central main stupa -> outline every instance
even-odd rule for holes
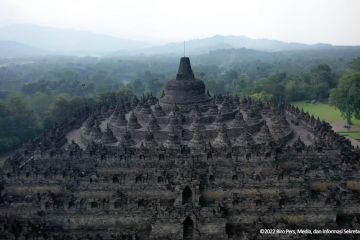
[[[212,98],[205,92],[205,83],[201,80],[195,79],[191,66],[189,57],[181,57],[178,72],[175,79],[168,82],[165,87],[165,95],[160,99],[160,103],[162,107],[166,110],[172,109],[172,106],[176,104],[179,107],[185,109],[191,109],[195,105],[200,105],[198,106],[206,105],[210,102]]]

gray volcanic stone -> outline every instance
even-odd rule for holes
[[[235,118],[230,122],[229,127],[232,128],[243,128],[247,126],[246,122],[243,117],[242,113],[240,111],[235,114]]]
[[[135,114],[133,110],[131,113],[130,111],[129,119],[127,125],[128,128],[131,129],[138,129],[143,127],[139,124],[139,123]]]
[[[186,57],[181,57],[180,62],[179,69],[175,80],[170,80],[165,87],[165,94],[160,100],[160,104],[168,111],[174,103],[181,107],[187,109],[191,109],[195,105],[201,105],[206,104],[211,101],[211,97],[208,96],[205,91],[205,86],[203,81],[195,79],[192,70],[190,63],[190,59]]]
[[[164,111],[163,111],[161,106],[160,105],[158,101],[154,107],[154,114],[158,117],[166,116],[165,115]]]
[[[102,136],[101,141],[104,144],[109,144],[117,142],[117,140],[113,134],[113,133],[109,127],[108,124],[106,128],[106,129]]]
[[[90,134],[89,134],[91,138],[95,140],[99,140],[101,138],[102,134],[101,130],[99,126],[99,123],[96,119],[93,123],[93,125],[90,131]]]
[[[120,113],[114,118],[114,122],[116,126],[125,126],[127,125],[127,121],[125,117],[125,114],[121,113]]]
[[[219,96],[205,104],[170,104],[164,113],[154,97],[144,95],[141,99],[124,97],[97,105],[94,109],[79,112],[75,120],[65,122],[54,127],[19,149],[6,159],[0,172],[0,239],[58,239],[77,240],[81,239],[108,240],[184,240],[296,239],[312,238],[313,235],[274,235],[260,234],[260,229],[359,229],[360,151],[354,148],[346,138],[335,133],[329,124],[321,121],[291,105],[255,101],[250,98],[237,99],[231,96]],[[189,61],[185,60],[180,64],[176,82],[195,81]],[[357,239],[355,235],[317,234],[315,239]],[[203,98],[201,86],[186,94]],[[126,126],[125,115],[129,111],[128,122]],[[180,83],[180,92],[185,91]],[[244,122],[242,113],[249,123]],[[141,113],[145,105],[146,111]]]
[[[217,136],[214,140],[213,142],[213,146],[219,148],[225,148],[231,146],[231,142],[229,138],[228,138],[226,125],[223,123],[221,126]]]
[[[268,127],[266,123],[265,122],[261,128],[260,132],[257,134],[255,140],[256,138],[257,143],[266,144],[266,143],[270,143],[274,140],[273,137],[270,132]]]
[[[152,114],[151,113],[148,125],[148,129],[152,131],[157,131],[161,129],[157,121],[156,117]]]

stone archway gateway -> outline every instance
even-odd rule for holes
[[[191,218],[189,217],[188,217],[184,220],[183,225],[183,240],[193,240],[194,224]]]

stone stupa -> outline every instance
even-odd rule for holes
[[[193,109],[197,105],[200,107],[209,103],[213,99],[205,92],[205,85],[203,81],[195,78],[191,66],[189,57],[181,57],[178,72],[175,80],[170,80],[165,87],[165,92],[164,96],[160,100],[160,104],[163,108],[165,110],[169,111],[175,103],[179,108],[189,110]]]

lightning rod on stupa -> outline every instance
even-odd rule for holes
[[[185,40],[184,42],[184,58],[185,56]]]

